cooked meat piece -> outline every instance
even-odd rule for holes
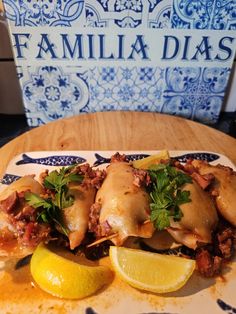
[[[91,187],[100,188],[101,185],[106,175],[106,174],[105,170],[94,169],[87,163],[85,164],[79,165],[75,167],[76,168],[72,170],[72,173],[76,173],[83,176],[83,180],[82,185],[84,186]]]
[[[196,257],[197,268],[201,275],[202,275],[205,277],[212,277],[215,275],[216,275],[220,274],[222,265],[222,258],[218,256],[212,256],[208,250],[206,249],[202,249],[197,252]]]
[[[89,231],[95,233],[96,238],[106,237],[112,234],[112,229],[108,222],[106,221],[104,221],[101,225],[99,222],[101,208],[101,204],[97,203],[95,203],[91,206],[90,210],[89,221]]]
[[[192,177],[200,186],[203,190],[207,189],[207,188],[211,183],[214,179],[214,176],[211,174],[200,175],[199,173],[195,172],[193,172],[191,176],[192,176]]]
[[[232,227],[222,226],[220,225],[214,237],[213,244],[214,242],[214,249],[216,253],[217,254],[221,256],[225,259],[230,259],[232,256],[234,251],[234,247],[235,231]]]
[[[220,274],[222,270],[223,265],[233,257],[234,251],[234,245],[235,231],[232,227],[228,227],[226,223],[221,221],[217,227],[213,235],[212,240],[213,238],[212,244],[203,246],[205,247],[197,249],[196,257],[197,267],[199,271],[203,276],[207,277],[211,277]]]

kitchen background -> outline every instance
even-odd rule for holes
[[[0,1],[0,135],[4,143],[10,138],[28,129],[28,127],[24,115],[24,108],[21,96],[21,91],[17,77],[15,66],[12,53],[10,40],[6,23],[3,12],[3,8],[1,0]],[[232,71],[224,101],[220,118],[217,124],[213,126],[231,135],[236,137],[236,63],[235,61]]]

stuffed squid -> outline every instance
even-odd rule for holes
[[[39,195],[43,192],[43,187],[31,176],[24,176],[7,187],[0,193],[0,257],[3,258],[15,257],[19,258],[24,256],[30,254],[41,240],[46,239],[49,233],[49,228],[46,224],[40,225],[37,221],[37,215],[36,210],[27,204],[24,197],[25,192],[29,191]]]
[[[84,186],[80,184],[72,183],[69,187],[69,192],[74,198],[73,204],[69,207],[62,209],[62,217],[63,223],[69,232],[68,236],[71,250],[73,249],[80,245],[80,244],[84,238],[86,232],[88,228],[88,224],[89,218],[90,208],[94,202],[96,190],[93,186]]]
[[[212,183],[210,189],[212,195],[215,200],[217,208],[220,214],[229,222],[234,226],[236,226],[236,172],[231,169],[231,168],[220,165],[214,166],[202,161],[194,160],[192,163],[194,167],[198,170],[198,172],[202,175],[212,174],[215,178]]]
[[[154,231],[154,227],[150,221],[150,199],[148,194],[143,187],[134,184],[134,168],[129,163],[121,161],[116,161],[111,163],[107,169],[107,175],[101,187],[98,191],[96,197],[96,204],[100,205],[99,226],[106,226],[110,233],[115,235],[110,240],[116,245],[122,245],[125,240],[130,236],[141,237],[146,238],[151,237]]]
[[[213,202],[208,194],[194,181],[185,185],[184,188],[185,190],[190,191],[190,195],[191,201],[187,203],[180,205],[180,208],[183,214],[183,216],[180,221],[171,221],[171,226],[167,230],[177,242],[181,243],[192,249],[196,249],[199,244],[210,243],[212,239],[212,233],[217,225],[218,221],[218,217],[216,209]]]

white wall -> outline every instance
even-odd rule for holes
[[[13,59],[11,48],[10,41],[7,28],[6,23],[0,14],[0,113],[12,114],[16,114],[23,113],[24,109],[21,96],[21,92],[19,84],[17,77],[15,65]]]

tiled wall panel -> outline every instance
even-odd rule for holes
[[[225,97],[231,70],[230,66],[224,66],[219,63],[214,66],[208,67],[200,64],[168,66],[164,65],[152,66],[136,64],[129,66],[119,65],[114,66],[111,62],[106,65],[90,66],[89,61],[86,65],[64,64],[22,64],[17,59],[17,70],[21,86],[26,114],[30,125],[38,125],[61,118],[76,114],[99,111],[116,110],[133,110],[163,112],[182,116],[207,123],[213,123],[217,121],[219,114],[222,109],[227,111],[236,109],[232,101],[232,91],[228,89],[229,95]],[[231,31],[236,29],[236,1],[212,0],[210,6],[208,1],[172,0],[131,0],[127,1],[115,0],[84,0],[46,1],[32,0],[25,1],[5,0],[5,6],[12,30],[26,29],[30,28],[34,31],[51,28],[51,33],[68,28],[75,30],[83,27],[101,31],[105,29],[114,32],[129,30],[140,34],[144,29],[189,30],[194,30],[215,31],[216,36],[221,30]],[[223,101],[230,101],[230,106]]]

